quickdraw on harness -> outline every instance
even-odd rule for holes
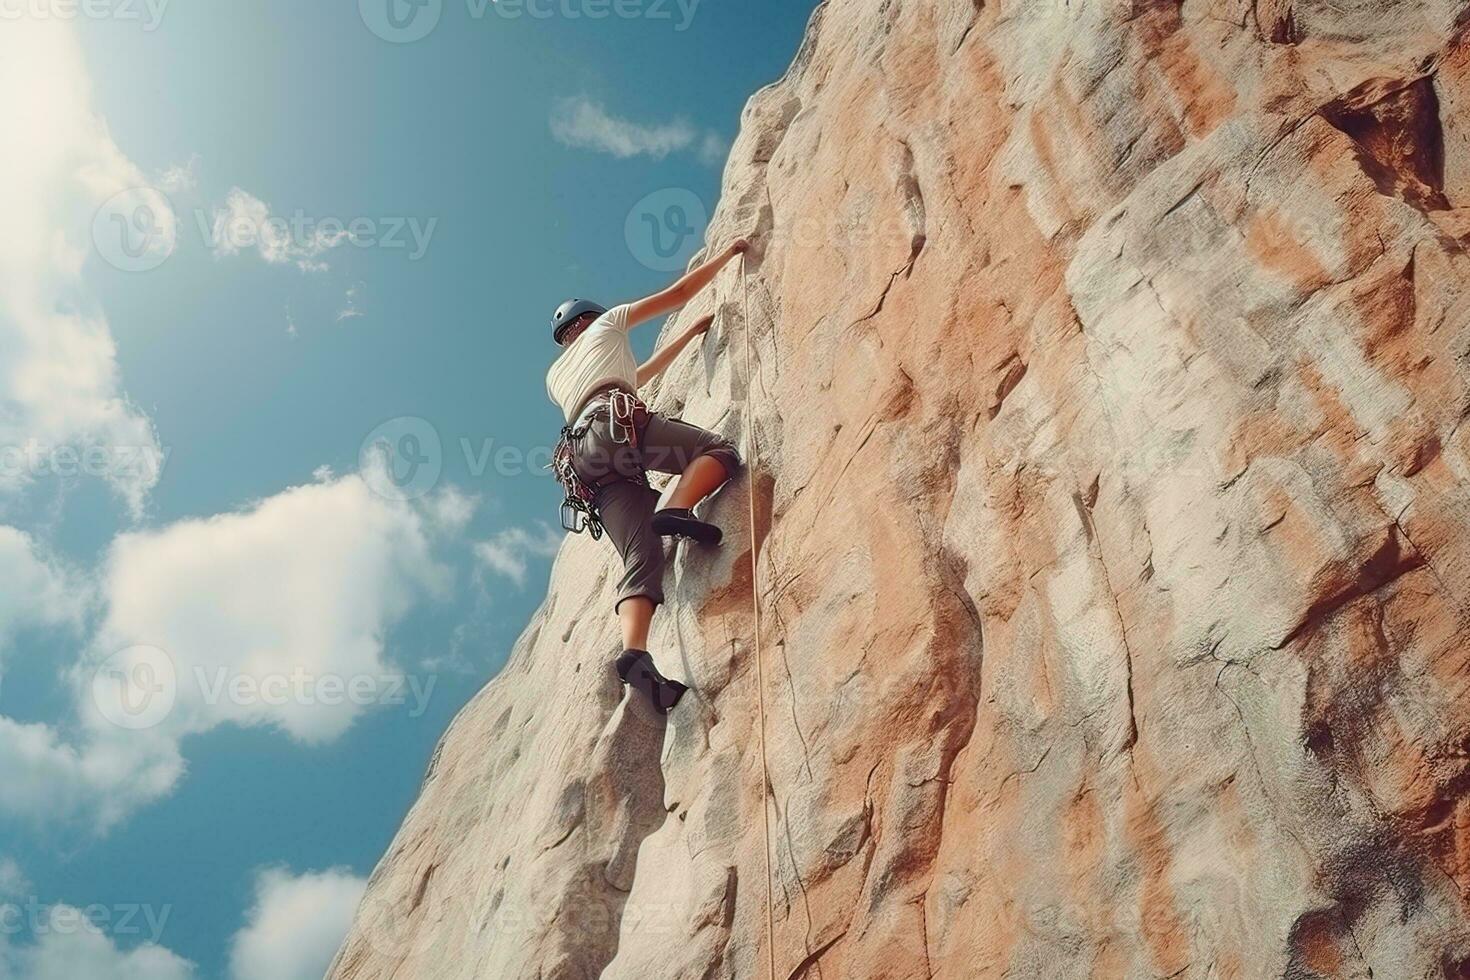
[[[595,502],[596,491],[581,480],[576,473],[572,462],[574,455],[572,442],[580,436],[569,426],[563,428],[561,438],[554,451],[551,467],[556,478],[565,490],[565,496],[561,506],[561,522],[564,529],[573,533],[589,532],[595,540],[600,539],[604,530]]]
[[[615,443],[636,447],[638,443],[636,413],[641,406],[637,398],[625,391],[614,389],[611,393],[595,395],[577,420],[561,430],[561,437],[553,453],[551,469],[566,493],[561,508],[561,522],[564,529],[572,533],[590,532],[594,540],[601,539],[604,529],[596,503],[597,492],[604,486],[618,480],[635,480],[642,482],[644,477],[626,477],[614,471],[608,478],[590,485],[578,475],[575,465],[575,446],[605,410],[608,414],[611,437]]]

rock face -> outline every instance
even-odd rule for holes
[[[739,280],[732,268],[719,283],[720,325],[653,393],[656,406],[733,435],[752,422],[761,447],[755,476],[727,488],[710,512],[727,528],[723,551],[679,553],[653,645],[667,671],[695,686],[666,729],[621,698],[606,666],[618,647],[610,606],[616,561],[606,544],[573,538],[560,553],[549,594],[502,673],[457,717],[331,971],[334,978],[718,978],[793,977],[1470,977],[1470,529],[1470,305],[1470,46],[1464,0],[832,0],[820,7],[789,75],[750,100],[709,241],[753,230],[765,240],[749,276],[755,378],[743,375]],[[767,948],[762,777],[745,510],[755,493],[766,688],[774,933]]]

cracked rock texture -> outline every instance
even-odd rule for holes
[[[727,487],[710,511],[727,530],[722,551],[679,553],[653,646],[666,671],[695,685],[667,728],[622,700],[606,666],[618,648],[610,608],[616,561],[606,543],[569,539],[558,558],[547,598],[499,675],[453,723],[332,967],[333,978],[752,978],[764,975],[768,944],[746,500],[755,493],[766,674],[775,963],[780,977],[1470,978],[1469,426],[1470,264],[1470,4],[1445,0],[831,0],[818,9],[790,73],[748,103],[708,240],[754,231],[764,238],[749,277],[755,378],[743,375],[739,280],[733,266],[718,285],[719,326],[651,392],[657,407],[735,436],[752,421],[761,446],[756,475]]]

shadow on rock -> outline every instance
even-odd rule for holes
[[[587,836],[585,856],[562,902],[555,921],[555,952],[543,969],[546,980],[596,977],[617,953],[622,921],[642,842],[663,823],[665,786],[660,761],[667,721],[655,712],[634,692],[628,691],[605,725],[586,766],[585,828]]]

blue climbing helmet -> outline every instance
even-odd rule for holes
[[[606,308],[592,301],[575,298],[564,301],[554,312],[551,322],[554,342],[562,346],[564,333],[567,327],[580,317],[589,313],[600,315],[607,312]]]

